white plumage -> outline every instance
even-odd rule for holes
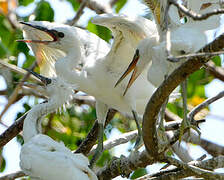
[[[34,106],[27,115],[24,121],[23,131],[24,143],[21,150],[20,157],[20,165],[22,170],[34,180],[77,180],[81,179],[86,180],[96,180],[97,178],[95,174],[88,167],[89,163],[87,158],[81,154],[74,154],[67,148],[66,148],[62,142],[60,143],[55,141],[47,135],[39,134],[41,131],[41,121],[42,117],[54,111],[60,107],[65,103],[71,99],[73,94],[73,88],[75,87],[71,86],[59,78],[48,80],[47,84],[45,88],[49,96],[49,100],[48,101]]]
[[[160,42],[160,39],[166,39],[158,36],[150,36],[140,42],[137,48],[138,50],[138,55],[132,60],[136,62],[136,66],[132,66],[127,69],[126,72],[130,72],[130,69],[135,69],[135,75],[132,76],[135,80],[140,73],[146,68],[149,63],[152,63],[148,70],[148,79],[154,86],[158,87],[163,81],[165,76],[170,74],[172,72],[184,62],[184,59],[177,63],[167,61],[166,46],[166,42],[164,41]],[[194,21],[190,20],[186,23],[181,25],[176,25],[180,22],[180,17],[175,19],[178,19],[178,23],[170,22],[177,26],[171,26],[171,54],[175,56],[192,53],[196,52],[206,45],[208,42],[207,30],[213,30],[219,27],[220,23],[220,14],[206,20],[202,21]],[[212,1],[214,4],[208,9],[200,10],[202,4],[207,2],[201,1],[195,1],[193,0],[188,2],[190,6],[194,7],[193,10],[197,12],[202,13],[210,11],[211,9],[218,8],[217,0]],[[130,86],[133,81],[129,81],[128,87]],[[172,13],[169,14],[172,16]]]
[[[50,34],[53,30],[57,32],[63,32],[64,36],[63,38],[58,37],[56,41],[35,44],[43,44],[40,51],[44,51],[45,47],[58,49],[66,53],[66,56],[56,60],[55,67],[57,76],[64,78],[70,83],[77,83],[79,86],[78,90],[84,91],[88,94],[93,95],[96,99],[97,120],[102,128],[109,108],[114,108],[121,112],[130,114],[134,112],[137,114],[142,115],[146,104],[155,89],[151,84],[147,82],[146,74],[142,74],[138,79],[125,97],[123,95],[126,84],[126,82],[121,83],[117,88],[113,88],[116,82],[129,63],[134,54],[136,47],[141,40],[148,36],[157,34],[156,26],[153,22],[141,17],[133,17],[133,18],[122,15],[104,14],[93,19],[93,23],[108,27],[112,32],[114,37],[114,41],[110,52],[102,58],[98,57],[94,58],[93,56],[86,60],[81,71],[75,69],[77,63],[83,59],[82,48],[83,44],[81,35],[77,34],[75,30],[67,26],[57,26],[51,25],[51,29],[49,29],[49,25],[41,24],[39,22],[38,28],[33,22],[29,22],[35,32],[35,28],[36,28],[54,37],[54,35]],[[100,141],[101,146],[99,147],[102,151],[102,138]],[[104,48],[108,48],[107,44]],[[36,39],[38,37],[31,37]],[[84,40],[87,37],[83,37]]]

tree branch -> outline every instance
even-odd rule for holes
[[[216,9],[211,12],[203,14],[198,14],[191,10],[190,10],[184,6],[180,4],[175,0],[170,0],[168,1],[179,9],[177,10],[179,10],[186,15],[190,17],[194,20],[205,20],[211,16],[216,15],[222,14],[224,13],[224,9]]]
[[[193,108],[193,109],[188,115],[188,119],[189,117],[190,121],[193,121],[194,120],[194,116],[200,111],[209,105],[217,100],[219,100],[219,99],[224,97],[224,91],[221,92],[215,96],[207,99],[203,102],[197,106]]]
[[[83,140],[81,144],[77,149],[75,152],[76,153],[84,153],[82,154],[87,155],[91,149],[94,145],[97,139],[99,127],[98,125],[98,121],[95,121],[95,122],[92,128],[85,139]],[[111,121],[117,111],[112,109],[110,109],[107,115],[107,116],[105,124],[105,128],[110,121]]]
[[[30,72],[27,72],[25,75],[16,87],[13,92],[10,96],[8,100],[8,102],[4,108],[0,115],[0,122],[3,116],[10,106],[14,103],[17,98],[17,96],[24,82],[29,78],[30,74]],[[32,70],[36,67],[36,62],[34,62],[30,67],[31,71]]]
[[[0,149],[12,139],[17,135],[18,135],[20,131],[22,131],[24,119],[26,118],[27,113],[29,113],[29,111],[27,112],[13,123],[9,128],[0,135]]]
[[[5,176],[0,177],[0,180],[13,180],[20,177],[27,176],[21,171],[17,171],[17,172],[5,175]]]
[[[224,69],[221,67],[215,66],[214,62],[210,61],[204,64],[204,65],[209,72],[211,74],[216,78],[222,81],[224,81]]]
[[[68,24],[72,26],[75,25],[80,18],[83,13],[83,11],[87,4],[88,0],[82,0],[82,1],[78,10],[76,13],[75,17],[71,20]]]
[[[94,11],[98,14],[107,13],[112,13],[112,11],[111,7],[104,6],[95,0],[88,0],[86,6],[90,9]],[[76,0],[80,3],[81,3],[85,0]]]
[[[162,105],[174,89],[184,80],[192,73],[196,71],[205,63],[209,61],[210,57],[203,57],[197,58],[199,57],[193,57],[195,58],[191,58],[183,64],[171,74],[168,77],[157,89],[149,101],[146,107],[146,109],[143,118],[143,139],[147,150],[150,155],[157,159],[159,158],[158,149],[158,144],[157,140],[154,135],[156,131],[155,127],[156,119]],[[222,35],[217,38],[211,43],[205,46],[200,52],[216,52],[220,50],[224,47],[224,35]]]

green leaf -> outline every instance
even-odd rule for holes
[[[75,0],[66,0],[72,4],[74,10],[77,11],[79,9],[80,5],[80,3]]]
[[[4,171],[6,166],[6,162],[4,158],[2,157],[1,156],[2,160],[0,166],[0,172],[3,172]]]
[[[126,4],[127,0],[118,0],[116,4],[115,3],[115,8],[117,14],[121,9],[122,9],[125,4]]]
[[[110,38],[111,40],[112,34],[111,36],[111,31],[105,27],[93,24],[90,20],[88,23],[87,29],[91,32],[95,34],[106,41],[109,42]]]
[[[25,144],[24,143],[24,140],[22,136],[21,136],[19,133],[16,137],[17,142],[21,145]]]
[[[45,20],[46,21],[51,21],[51,23],[54,19],[54,12],[49,3],[43,0],[42,1],[38,3],[36,8],[35,11],[36,18],[34,19],[37,21],[41,21]]]
[[[19,5],[26,6],[35,1],[33,0],[19,0]]]
[[[131,176],[130,180],[131,179],[135,179],[142,176],[147,174],[147,172],[145,168],[141,168],[135,171],[134,172]]]
[[[212,58],[212,60],[215,64],[217,66],[221,66],[221,60],[220,56],[216,56]]]

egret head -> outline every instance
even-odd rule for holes
[[[152,53],[152,48],[156,41],[157,41],[157,37],[153,36],[149,38],[147,38],[145,39],[140,42],[136,50],[133,58],[131,62],[126,70],[120,78],[115,85],[115,87],[129,74],[132,72],[132,74],[123,95],[125,95],[127,91],[146,67],[148,67],[151,63],[152,57],[151,59]]]
[[[77,36],[76,35],[76,29],[70,26],[62,24],[53,23],[45,21],[33,21],[29,22],[21,22],[23,25],[24,36],[24,40],[17,40],[22,42],[31,43],[42,44],[52,48],[58,49],[66,53],[72,48],[76,48],[77,44],[79,44],[79,40]]]

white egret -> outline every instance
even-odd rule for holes
[[[42,80],[46,85],[46,90],[49,96],[48,101],[34,106],[27,115],[26,119],[24,121],[23,131],[24,143],[25,143],[22,147],[20,155],[20,165],[23,171],[33,179],[37,180],[80,180],[78,179],[87,180],[96,180],[97,178],[93,171],[88,167],[89,163],[87,158],[82,154],[73,154],[62,142],[60,143],[55,141],[47,135],[40,134],[41,132],[41,121],[42,117],[56,110],[72,98],[73,92],[74,87],[69,85],[63,80],[59,78],[49,79],[32,72],[32,74],[36,76]]]
[[[133,18],[122,15],[104,14],[94,18],[93,23],[108,27],[112,32],[114,37],[114,41],[110,52],[102,58],[93,58],[86,61],[81,71],[75,70],[74,69],[78,61],[83,58],[81,52],[81,45],[80,38],[69,31],[69,28],[63,28],[58,26],[49,28],[49,27],[43,24],[35,24],[29,23],[29,27],[32,26],[33,30],[37,29],[49,35],[54,39],[50,42],[45,40],[44,38],[35,42],[35,36],[31,42],[38,44],[43,44],[49,48],[55,48],[61,51],[66,52],[66,56],[57,60],[55,65],[57,77],[58,76],[63,78],[70,83],[77,83],[79,86],[78,90],[84,91],[88,94],[93,95],[96,99],[96,103],[97,119],[100,127],[98,145],[96,153],[93,158],[93,161],[98,158],[103,149],[103,127],[109,107],[124,113],[133,114],[136,121],[139,132],[139,137],[138,135],[136,146],[138,145],[141,138],[141,130],[137,120],[137,114],[142,116],[146,104],[155,89],[154,86],[147,82],[146,74],[140,75],[138,79],[124,98],[123,93],[124,89],[127,82],[121,83],[115,90],[114,86],[117,80],[130,62],[134,54],[136,47],[140,41],[146,37],[157,34],[156,25],[151,21],[141,17],[133,17]],[[63,37],[59,37],[59,33],[63,33]],[[42,47],[44,52],[44,47]]]
[[[125,94],[131,86],[134,81],[141,73],[147,66],[152,60],[152,64],[148,70],[148,79],[154,86],[158,87],[163,81],[165,77],[171,73],[178,67],[183,63],[183,61],[175,63],[167,61],[166,44],[164,41],[160,42],[161,39],[165,39],[163,37],[155,36],[150,36],[140,42],[138,46],[134,57],[132,61],[129,66],[117,82],[116,85],[120,83],[132,70],[134,70],[125,91]],[[171,27],[171,54],[175,56],[192,53],[196,52],[206,45],[208,41],[207,31],[215,29],[220,25],[220,15],[218,15],[203,21],[189,21],[186,23],[178,26],[179,23],[172,23],[177,25]],[[219,7],[215,0],[213,5],[209,9],[200,10],[202,4],[207,3],[203,1],[197,1],[197,7],[200,9],[193,9],[197,12],[203,13],[215,8]],[[188,124],[185,120],[187,120],[185,117],[183,123]],[[189,2],[190,5],[195,4],[194,0],[194,2]]]
[[[28,22],[21,22],[23,31],[24,40],[17,40],[19,41],[26,42],[27,44],[34,53],[37,59],[38,66],[40,67],[40,73],[48,77],[56,77],[55,62],[59,59],[61,59],[67,56],[74,58],[73,62],[72,67],[79,68],[79,69],[84,65],[86,61],[93,59],[104,57],[106,53],[108,53],[110,49],[110,45],[105,41],[100,38],[96,35],[86,30],[80,29],[80,28],[62,24],[49,22],[45,21],[32,21]],[[49,42],[59,42],[62,37],[65,48],[57,48],[49,46],[48,45]],[[63,31],[65,31],[67,35],[64,39],[63,36]],[[80,54],[80,57],[76,59],[76,54]],[[58,34],[56,30],[53,29],[58,29]],[[79,48],[76,50],[77,46]]]

